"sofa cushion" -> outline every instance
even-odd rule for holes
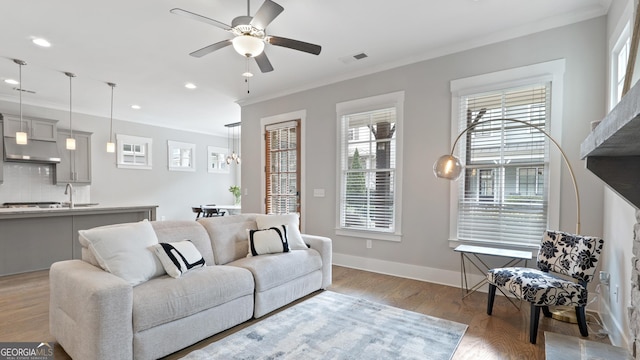
[[[308,248],[303,239],[299,229],[299,215],[296,213],[292,213],[288,214],[269,215],[261,214],[256,215],[256,224],[259,229],[264,229],[283,225],[287,225],[289,248],[292,250],[305,250]]]
[[[205,218],[197,220],[206,230],[210,238],[216,264],[223,265],[233,261],[247,256],[248,252],[248,243],[246,231],[248,229],[253,230],[257,229],[255,218],[256,214],[241,214],[239,215]]]
[[[120,224],[105,226],[79,231],[79,240],[81,244],[89,249],[99,264],[101,268],[127,281],[130,285],[135,286],[152,278],[164,274],[164,269],[159,260],[153,253],[151,246],[157,244],[158,240],[152,226],[146,219],[140,222]]]
[[[167,243],[160,243],[153,246],[154,252],[161,262],[167,274],[173,278],[177,278],[190,270],[205,266],[205,261],[200,253],[190,240],[184,240],[179,242]]]
[[[276,226],[267,229],[247,230],[249,252],[247,256],[256,256],[266,254],[290,252],[289,251],[287,236],[287,225],[282,225]]]
[[[254,290],[253,278],[250,272],[241,268],[226,266],[207,266],[188,272],[176,280],[166,275],[152,279],[134,288],[133,293],[133,332],[138,332],[185,317],[247,295],[252,295]]]
[[[288,253],[272,254],[243,258],[228,264],[228,265],[241,267],[251,271],[255,280],[255,286],[256,292],[264,291],[288,282],[292,280],[320,269],[322,268],[322,260],[319,253],[313,249],[294,251]]]
[[[215,263],[210,240],[207,232],[202,225],[195,221],[179,220],[174,220],[170,221],[155,221],[151,222],[159,241],[169,243],[185,240],[190,240],[202,255],[206,263],[212,265]]]

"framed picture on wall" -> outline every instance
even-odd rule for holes
[[[226,162],[227,153],[227,149],[213,146],[207,146],[207,155],[208,173],[229,173],[229,166]]]

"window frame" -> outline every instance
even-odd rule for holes
[[[116,134],[117,150],[117,160],[116,165],[118,168],[133,169],[143,169],[148,170],[152,169],[152,139],[150,138],[121,134]],[[125,155],[131,154],[133,152],[124,150],[125,145],[140,146],[141,150],[140,152],[144,154],[145,163],[137,164],[131,163],[124,160]]]
[[[183,171],[194,172],[196,169],[195,165],[196,157],[196,145],[191,143],[187,143],[169,140],[167,142],[167,163],[169,171]],[[175,164],[173,157],[173,151],[180,150],[180,164]],[[183,153],[187,152],[188,151],[188,159],[189,165],[182,165]]]
[[[398,242],[402,240],[402,168],[404,100],[404,90],[340,103],[336,104],[337,143],[336,160],[336,206],[335,231],[337,235]],[[341,226],[343,186],[345,180],[342,167],[343,147],[342,140],[348,141],[349,134],[343,134],[342,118],[346,115],[378,110],[395,106],[396,112],[395,137],[395,175],[393,192],[394,196],[394,231],[377,231],[373,229],[359,229],[345,228]]]
[[[551,61],[453,80],[450,84],[451,96],[451,145],[459,133],[460,101],[462,96],[511,88],[544,82],[550,82],[551,100],[551,106],[547,131],[561,146],[562,135],[563,93],[563,82],[565,67],[565,58]],[[560,208],[561,173],[567,170],[562,169],[562,160],[560,152],[554,145],[549,144],[549,184],[547,222],[547,228],[559,228]],[[496,242],[486,241],[463,240],[458,238],[457,230],[458,224],[458,205],[459,187],[457,183],[451,183],[450,190],[450,207],[449,242],[451,247],[455,247],[461,243],[481,245],[498,245],[502,247],[530,249],[537,248],[537,244]],[[456,147],[454,155],[460,156],[461,147]],[[571,203],[572,208],[577,205]]]

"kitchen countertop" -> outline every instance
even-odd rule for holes
[[[106,213],[113,212],[129,212],[134,211],[149,210],[155,213],[155,211],[158,205],[88,205],[79,204],[72,208],[67,207],[53,208],[41,208],[37,207],[17,208],[0,208],[0,219],[24,218],[37,217],[64,216]]]

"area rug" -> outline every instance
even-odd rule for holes
[[[189,360],[212,359],[324,359],[451,359],[468,325],[433,317],[329,291],[324,291],[310,298],[190,354],[183,358]]]

